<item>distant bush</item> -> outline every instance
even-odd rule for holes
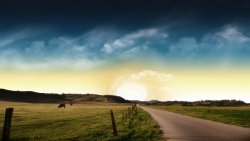
[[[247,105],[244,101],[236,100],[232,99],[234,100],[209,100],[199,101],[193,102],[193,105],[196,106],[243,106]]]

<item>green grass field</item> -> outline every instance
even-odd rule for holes
[[[159,109],[173,112],[181,114],[199,118],[206,119],[214,121],[222,122],[223,123],[236,125],[250,128],[250,107],[210,107],[190,106],[152,106],[152,108],[156,108]]]
[[[14,109],[11,132],[11,140],[38,140],[47,141],[70,140],[89,141],[122,140],[131,140],[135,141],[154,140],[161,140],[162,134],[159,128],[156,123],[147,113],[140,109],[138,109],[138,114],[134,116],[123,125],[122,115],[122,111],[126,110],[129,105],[123,104],[101,104],[96,103],[80,104],[76,104],[72,106],[66,105],[66,109],[57,109],[58,104],[33,104],[25,103],[3,102],[1,100],[0,115],[0,120],[1,124],[0,131],[2,134],[2,129],[5,110],[6,107],[13,107]],[[112,129],[110,117],[110,112],[111,108],[113,110],[115,117],[118,132],[118,136],[114,137],[112,133]]]

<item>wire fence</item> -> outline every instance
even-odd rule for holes
[[[109,128],[108,132],[109,132],[115,136],[119,135],[119,132],[122,132],[127,126],[130,120],[133,116],[137,114],[137,107],[134,103],[134,105],[122,108],[123,109],[118,109],[110,107],[111,109],[106,112],[96,113],[90,112],[85,115],[87,116],[79,117],[82,122],[86,121],[90,121],[98,123],[100,123],[100,129],[101,127],[105,128]],[[15,114],[15,112],[13,108],[6,108],[5,116],[3,125],[2,134],[2,141],[9,141],[11,136],[11,130],[16,128],[18,126],[11,126],[13,114],[14,116]],[[74,120],[76,119],[64,119],[62,116],[60,122],[64,122]],[[47,124],[49,127],[50,125],[51,124]],[[46,124],[44,125],[45,126],[47,125]]]

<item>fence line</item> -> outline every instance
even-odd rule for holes
[[[122,121],[122,123],[124,126],[126,121],[127,123],[127,120],[132,118],[133,115],[136,115],[137,111],[137,107],[136,104],[132,106],[132,108],[130,107],[126,108],[128,109],[124,111],[123,109],[122,112],[122,119],[121,117]],[[111,120],[113,131],[113,135],[115,136],[119,135],[118,134],[116,127],[115,118],[114,114],[112,110],[110,110]]]
[[[120,115],[118,117],[117,115],[115,119],[115,115],[113,111],[114,110],[110,110],[111,123],[112,123],[113,135],[116,136],[118,135],[116,124],[116,119],[119,119],[120,122],[120,119],[123,126],[124,126],[128,120],[132,118],[133,114],[134,116],[137,111],[137,109],[136,105],[133,105],[131,109],[131,107],[127,107],[127,109],[123,110],[119,110],[119,112],[116,112]],[[9,141],[10,137],[10,133],[12,117],[13,113],[13,108],[6,108],[5,115],[5,119],[3,129],[2,137],[2,141]],[[109,116],[107,115],[98,115],[96,116],[89,117],[85,117],[86,119],[89,118],[97,118],[102,117],[100,118],[107,117]]]

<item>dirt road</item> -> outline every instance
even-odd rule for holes
[[[145,107],[140,107],[142,108],[146,111],[150,113],[153,118],[157,121],[161,128],[164,133],[165,138],[166,137],[167,141],[250,141],[250,129],[231,125],[224,124],[207,120],[200,119],[174,113]]]

